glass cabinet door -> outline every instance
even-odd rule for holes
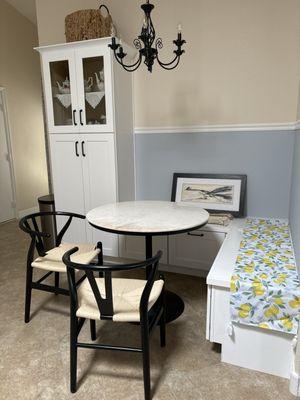
[[[70,79],[69,66],[68,60],[63,60],[61,61],[54,61],[50,62],[50,67],[51,85],[53,108],[53,113],[54,125],[56,126],[73,125],[72,112],[71,89],[70,83]]]
[[[104,50],[103,54],[99,54],[98,49],[92,48],[94,49],[83,49],[78,53],[76,68],[77,66],[78,80],[78,95],[80,107],[79,112],[80,116],[81,132],[109,132],[113,130],[112,123],[112,106],[111,67]]]
[[[75,76],[74,53],[72,52],[69,57],[63,58],[65,55],[62,51],[57,54],[50,54],[45,61],[46,73],[44,74],[45,80],[45,88],[47,112],[49,129],[50,133],[73,133],[79,130],[79,114],[76,103],[77,102],[76,83]]]

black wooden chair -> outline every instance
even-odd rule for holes
[[[70,303],[70,391],[75,394],[77,387],[77,348],[115,350],[142,353],[143,359],[143,368],[145,400],[151,400],[150,369],[149,338],[151,332],[156,325],[160,324],[160,335],[161,347],[165,347],[165,316],[164,293],[164,278],[161,274],[156,281],[157,269],[162,254],[160,250],[155,257],[138,263],[121,265],[86,265],[78,264],[70,260],[71,255],[77,252],[78,248],[71,249],[63,256],[63,260],[67,267],[67,273],[69,284],[71,302]],[[141,347],[136,348],[104,344],[84,343],[78,341],[78,336],[86,318],[93,321],[94,325],[92,340],[96,340],[96,320],[107,320],[117,322],[134,322],[140,324],[141,336]],[[112,278],[112,273],[116,271],[126,271],[147,268],[151,269],[148,280],[119,278]],[[75,270],[84,271],[87,278],[77,289],[75,281]],[[94,277],[94,273],[103,273],[103,278]]]
[[[31,240],[27,256],[26,291],[25,298],[25,315],[24,319],[27,324],[30,319],[31,293],[33,289],[40,290],[57,294],[69,295],[69,290],[59,287],[60,273],[66,273],[66,267],[62,260],[64,253],[73,248],[77,244],[62,243],[63,237],[67,231],[71,223],[73,218],[85,220],[85,216],[69,212],[50,211],[48,212],[41,212],[28,215],[22,218],[19,222],[19,226],[22,230],[30,235]],[[41,223],[40,218],[51,217],[56,219],[61,218],[68,219],[54,239],[55,247],[50,250],[45,250],[44,238],[49,238],[52,234],[43,232],[40,229]],[[97,255],[99,264],[103,262],[102,246],[95,247],[95,245],[85,244],[78,244],[79,252],[74,256],[73,260],[84,264],[89,264]],[[33,272],[34,268],[42,270],[49,271],[37,281],[33,281]],[[54,286],[41,283],[54,273]],[[38,254],[38,258],[34,259],[35,250]],[[85,276],[83,276],[77,283],[81,283]]]

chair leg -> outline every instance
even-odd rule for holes
[[[71,393],[75,393],[77,390],[77,317],[75,316],[71,316],[70,331],[70,387]]]
[[[96,321],[91,319],[90,322],[90,328],[91,340],[94,341],[97,339],[96,332]]]
[[[164,308],[163,314],[159,323],[160,327],[160,343],[161,347],[165,347],[166,345],[166,327],[165,314],[165,310]]]
[[[147,321],[145,322],[141,321],[141,337],[142,341],[143,361],[143,370],[144,388],[144,392],[145,400],[150,400],[151,398],[151,390],[150,369],[150,360],[149,339],[149,330]]]
[[[58,295],[57,289],[59,288],[59,281],[60,275],[59,277],[59,272],[55,272],[55,295]]]
[[[31,300],[32,284],[33,268],[30,266],[27,267],[26,280],[26,284],[25,303],[25,314],[24,319],[25,323],[28,323],[30,320],[30,312]]]
[[[161,318],[159,322],[160,328],[160,343],[161,347],[165,347],[166,345],[166,303],[165,292],[163,289],[161,301],[162,301],[162,308],[163,310]]]

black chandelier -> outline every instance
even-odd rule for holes
[[[182,40],[181,25],[178,25],[178,34],[177,39],[172,42],[178,47],[174,50],[175,57],[170,62],[164,63],[159,58],[159,49],[163,49],[163,43],[161,38],[156,38],[156,34],[151,17],[151,13],[154,8],[154,5],[149,3],[149,0],[146,0],[146,3],[141,5],[141,7],[145,14],[144,20],[140,36],[133,41],[134,46],[139,52],[138,60],[134,63],[130,65],[124,64],[124,59],[127,55],[124,51],[122,45],[122,41],[117,42],[113,32],[112,43],[108,45],[114,52],[115,57],[119,64],[127,71],[132,72],[138,69],[144,57],[144,63],[147,67],[148,71],[152,73],[153,66],[156,59],[158,63],[162,68],[169,70],[176,68],[184,51],[182,47],[187,41]]]

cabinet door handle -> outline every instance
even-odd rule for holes
[[[82,115],[83,110],[81,109],[80,108],[79,114],[80,118],[80,122],[81,126],[85,125],[83,124]]]
[[[75,152],[77,157],[79,157],[78,146],[79,142],[77,140],[75,143]]]
[[[195,233],[188,232],[187,234],[190,236],[204,237],[204,234],[203,233],[199,234],[195,234]]]
[[[85,142],[83,141],[81,142],[82,156],[85,157],[86,157],[85,150],[84,151],[84,146]]]
[[[73,122],[74,126],[77,126],[76,117],[76,110],[73,110]]]

